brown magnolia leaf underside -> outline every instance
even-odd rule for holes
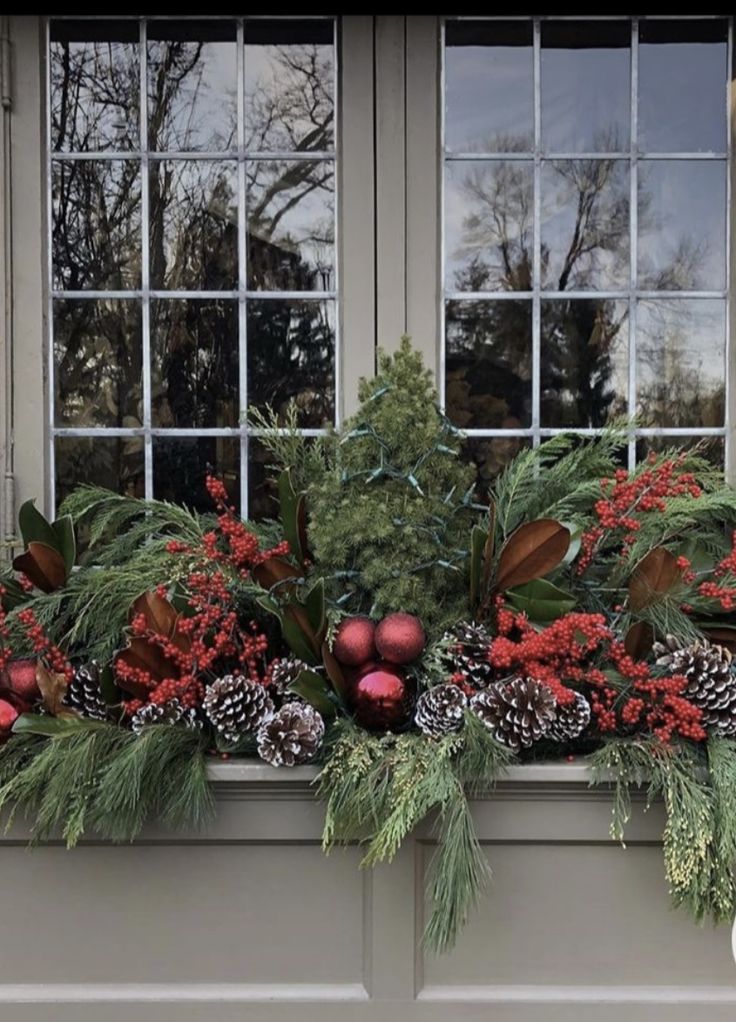
[[[77,712],[63,704],[68,685],[66,678],[63,674],[50,671],[43,665],[40,661],[36,666],[36,680],[42,699],[44,709],[54,717],[74,717],[79,716]]]
[[[520,526],[508,539],[502,548],[497,567],[495,588],[500,591],[535,580],[546,575],[561,563],[570,545],[570,530],[555,519],[539,519]]]
[[[56,550],[44,543],[35,541],[30,543],[27,550],[14,559],[13,566],[16,571],[25,575],[39,589],[46,593],[50,593],[62,588],[65,584],[67,576],[66,566],[63,556]]]
[[[645,621],[637,621],[628,630],[624,639],[624,646],[627,652],[633,659],[640,660],[645,658],[651,650],[654,640],[654,630],[651,624]]]
[[[149,630],[157,634],[162,635],[173,641],[178,648],[185,652],[191,647],[191,637],[178,632],[177,625],[181,615],[167,598],[161,596],[154,591],[148,591],[137,598],[130,609],[130,620],[142,613],[144,617]]]
[[[631,610],[635,612],[645,608],[672,589],[680,579],[681,575],[675,555],[663,547],[655,547],[638,564],[629,583],[629,605]]]

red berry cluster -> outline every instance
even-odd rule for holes
[[[8,593],[4,586],[0,585],[0,673],[7,666],[12,656],[12,651],[9,644],[10,635],[7,623],[7,614],[3,606],[3,597]]]
[[[22,608],[17,615],[18,621],[24,629],[27,639],[31,642],[34,652],[46,663],[50,670],[65,676],[68,683],[74,678],[74,669],[63,652],[46,634],[31,608]]]
[[[716,566],[713,573],[713,579],[702,582],[698,588],[698,593],[704,597],[717,600],[723,610],[732,611],[736,605],[736,530],[732,535],[732,548],[729,554],[720,561]]]
[[[616,470],[613,480],[603,478],[600,483],[602,495],[593,506],[598,521],[583,534],[577,568],[578,574],[582,574],[590,565],[603,542],[611,532],[615,534],[624,551],[632,544],[642,523],[639,515],[664,511],[668,499],[687,495],[696,500],[703,494],[693,473],[680,471],[686,457],[684,453],[674,458],[667,459],[658,463],[656,455],[652,454],[647,460],[646,467],[631,474],[625,469]]]

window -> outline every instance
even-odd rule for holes
[[[80,482],[97,483],[124,492],[207,506],[203,477],[210,468],[224,479],[235,504],[255,515],[267,512],[272,495],[264,490],[266,453],[247,421],[252,410],[272,406],[281,416],[291,400],[297,403],[299,426],[314,434],[335,419],[338,406],[339,290],[335,232],[337,123],[335,19],[315,18],[49,20],[48,144],[51,502],[56,505]]]
[[[447,19],[444,24],[443,334],[442,385],[448,414],[470,434],[469,446],[483,479],[492,477],[520,447],[569,428],[596,432],[617,416],[636,415],[640,424],[630,438],[629,463],[660,447],[702,442],[715,462],[724,464],[727,409],[730,139],[727,104],[731,48],[728,19]]]

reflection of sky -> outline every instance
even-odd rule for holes
[[[541,56],[542,139],[545,150],[558,152],[579,151],[613,151],[628,150],[630,145],[630,55],[628,49],[567,49],[542,47]]]
[[[446,145],[454,151],[507,151],[530,147],[533,137],[533,61],[531,47],[447,47],[445,52],[446,84]]]

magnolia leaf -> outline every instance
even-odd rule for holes
[[[289,592],[292,588],[295,581],[301,577],[300,570],[285,560],[271,557],[267,559],[252,569],[252,574],[257,583],[269,591],[277,586],[283,586]],[[288,582],[293,584],[287,586],[282,585]]]
[[[50,593],[62,588],[67,580],[67,572],[64,558],[58,550],[40,541],[32,541],[25,552],[16,557],[13,562],[13,568],[18,572],[23,574],[39,589],[46,593]]]
[[[176,664],[164,654],[160,647],[141,637],[132,637],[127,647],[116,655],[113,664],[123,663],[131,668],[147,671],[156,681],[179,676],[179,670]],[[137,698],[147,700],[150,690],[144,685],[138,682],[118,677],[118,684],[120,688]]]
[[[646,621],[641,620],[634,623],[628,630],[624,638],[624,646],[627,652],[633,659],[640,660],[645,658],[651,650],[654,640],[654,630],[651,624]]]
[[[61,554],[57,536],[52,525],[36,507],[32,499],[24,502],[20,508],[18,516],[19,527],[25,546],[29,546],[33,542],[41,542],[51,547]]]
[[[43,707],[52,717],[74,717],[78,716],[77,712],[63,705],[63,701],[67,691],[68,683],[64,674],[50,671],[39,661],[36,666],[36,681],[41,694]]]
[[[56,717],[31,713],[24,713],[17,717],[12,727],[13,734],[35,734],[40,736],[52,738],[62,735],[109,727],[108,723],[79,716],[66,716]]]
[[[26,602],[29,597],[18,583],[13,578],[1,578],[0,583],[4,591],[0,597],[0,605],[7,613]]]
[[[561,589],[545,579],[536,579],[528,583],[506,590],[506,596],[514,608],[525,613],[531,622],[544,623],[553,621],[574,609],[577,601],[573,595]]]
[[[470,606],[474,608],[480,599],[483,565],[483,555],[488,537],[487,531],[479,526],[474,526],[471,531],[470,552]]]
[[[304,600],[304,605],[310,626],[316,638],[318,645],[321,646],[326,630],[324,580],[320,579],[311,587]]]
[[[496,589],[503,590],[543,577],[559,565],[565,557],[570,545],[570,530],[559,522],[552,519],[537,519],[521,526],[512,533],[501,550],[496,575]]]
[[[156,634],[167,637],[183,652],[187,652],[191,647],[191,638],[187,635],[179,632],[177,626],[181,615],[169,599],[161,596],[156,591],[148,591],[137,598],[131,608],[129,615],[131,622],[135,616],[142,614],[145,619],[148,630]]]
[[[330,649],[326,641],[322,646],[322,659],[328,676],[342,704],[344,704],[347,694],[347,681],[342,668]]]
[[[113,706],[120,702],[120,691],[115,681],[113,670],[110,665],[106,665],[100,673],[99,682],[100,693],[106,705]]]
[[[285,607],[281,615],[281,626],[284,639],[296,657],[310,664],[319,664],[319,655],[310,641],[302,626],[306,615],[302,608],[304,616],[301,621],[297,619],[293,607]]]
[[[570,565],[575,559],[580,551],[582,543],[582,538],[584,530],[583,527],[574,523],[564,522],[563,524],[569,530],[571,535],[569,548],[563,560],[563,565]]]
[[[294,488],[289,469],[285,469],[279,476],[278,483],[280,514],[284,535],[289,544],[290,550],[300,563],[303,563],[306,555],[306,547],[302,545],[302,538],[299,525],[300,503],[303,507],[302,495],[297,494]]]
[[[629,605],[632,611],[636,612],[646,607],[671,590],[681,578],[676,556],[662,546],[653,549],[639,562],[629,583]]]
[[[713,643],[724,647],[733,653],[736,653],[736,627],[718,623],[699,622],[699,623],[693,622],[696,623],[708,640]]]
[[[52,529],[56,538],[57,544],[57,548],[63,557],[65,565],[67,577],[70,575],[76,560],[76,542],[74,530],[73,521],[70,515],[66,515],[56,520],[52,524]]]
[[[330,690],[325,678],[313,671],[303,670],[288,687],[288,691],[296,693],[313,706],[323,717],[330,718],[336,716],[336,708],[330,697]]]

